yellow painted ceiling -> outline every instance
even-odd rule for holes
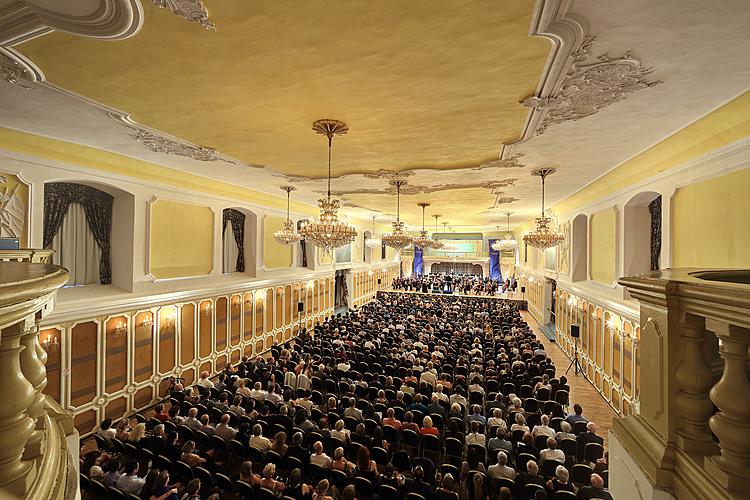
[[[136,121],[250,163],[263,164],[289,174],[320,177],[325,175],[325,140],[311,131],[311,122],[322,117],[347,121],[351,133],[335,141],[334,160],[335,174],[421,167],[446,169],[474,165],[497,158],[501,143],[518,137],[527,111],[517,102],[533,92],[550,49],[548,41],[528,36],[533,0],[457,0],[438,2],[431,0],[349,0],[345,2],[284,0],[253,2],[245,0],[203,0],[218,31],[210,32],[144,0],[145,26],[134,38],[116,42],[85,39],[56,32],[16,47],[41,68],[50,82],[131,114]]]
[[[210,32],[146,1],[143,30],[130,39],[115,42],[86,39],[56,32],[16,47],[41,68],[50,82],[132,115],[135,121],[252,164],[262,164],[287,174],[319,178],[325,177],[325,139],[311,131],[312,120],[331,117],[348,122],[351,133],[334,141],[334,175],[374,172],[380,169],[445,169],[473,167],[497,158],[502,143],[518,138],[527,112],[518,101],[533,93],[550,50],[547,40],[528,37],[533,0],[491,2],[476,0],[347,1],[339,2],[283,0],[251,3],[245,0],[203,0],[218,31]],[[491,206],[494,198],[486,188],[460,188],[403,197],[402,213],[408,224],[419,224],[421,213],[415,202],[428,200],[455,224],[496,224],[480,212]],[[383,194],[345,195],[343,200],[373,210],[395,213],[395,196]],[[434,177],[431,183],[463,184]],[[477,179],[467,172],[466,184],[477,185]],[[507,176],[519,177],[524,171],[512,171]]]

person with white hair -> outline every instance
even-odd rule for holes
[[[487,471],[489,477],[496,480],[505,478],[506,479],[515,480],[517,475],[516,471],[511,467],[507,466],[508,456],[504,451],[497,451],[497,463],[489,467]]]
[[[539,476],[539,468],[537,463],[533,460],[528,460],[526,464],[527,472],[521,473],[517,483],[522,490],[526,484],[536,484],[546,489],[546,483],[543,477]]]
[[[492,412],[492,416],[487,420],[487,426],[490,428],[498,427],[503,429],[504,431],[507,430],[507,425],[503,417],[501,408],[495,407]]]
[[[566,421],[562,421],[560,424],[561,431],[556,433],[555,438],[559,443],[563,439],[576,439],[576,436],[571,432],[572,428],[570,424]]]
[[[549,425],[550,417],[544,414],[540,418],[541,422],[540,425],[534,426],[531,432],[532,436],[536,439],[537,436],[544,435],[554,439],[555,431]]]
[[[522,413],[517,413],[515,417],[515,423],[511,427],[510,431],[512,433],[518,430],[523,431],[525,433],[530,431],[527,425],[524,417]]]
[[[194,384],[206,389],[210,389],[214,388],[214,384],[209,378],[209,371],[201,371],[199,380]]]
[[[558,465],[555,470],[555,477],[546,482],[548,490],[552,492],[553,496],[558,491],[567,491],[572,493],[576,493],[577,489],[569,480],[569,471],[562,465]]]
[[[444,393],[444,387],[442,383],[438,383],[436,386],[436,390],[434,391],[432,395],[436,397],[440,401],[446,402],[446,404],[449,400],[449,396],[448,395]]]
[[[542,464],[548,460],[553,460],[561,463],[565,463],[565,455],[563,451],[557,448],[557,443],[555,439],[551,437],[546,440],[547,448],[540,451],[540,464]]]
[[[604,489],[604,482],[601,476],[595,473],[591,475],[590,481],[590,485],[583,486],[578,489],[577,496],[578,499],[587,500],[593,499],[612,500],[612,496],[608,491]]]
[[[324,449],[323,445],[321,441],[316,441],[313,445],[313,453],[310,457],[310,464],[318,466],[324,469],[330,469],[332,460],[328,455],[324,453]]]

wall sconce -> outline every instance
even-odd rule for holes
[[[113,336],[115,339],[119,339],[127,335],[128,330],[126,322],[121,319],[115,326],[112,331]]]
[[[149,330],[153,327],[153,320],[151,315],[148,315],[141,323],[140,327]]]
[[[52,335],[48,335],[48,336],[40,342],[44,350],[48,352],[57,352],[59,349],[59,341],[58,337],[52,337]]]
[[[204,309],[204,313],[206,316],[210,316],[212,314],[213,310],[213,304],[210,302],[208,302],[205,307]]]
[[[368,272],[368,276],[373,276],[374,273],[373,270],[369,270]]]
[[[160,332],[165,332],[174,331],[175,325],[176,316],[174,310],[170,308],[171,309],[166,309],[162,317]]]
[[[608,321],[607,319],[606,325],[607,329],[617,332],[621,329],[616,325],[613,317],[611,317]]]

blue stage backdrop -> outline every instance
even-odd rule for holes
[[[423,248],[415,246],[414,249],[413,272],[413,274],[418,276],[423,274]]]
[[[497,239],[488,239],[489,249],[489,276],[491,279],[502,280],[500,265],[500,251],[492,249],[492,245]]]

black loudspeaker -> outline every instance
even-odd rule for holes
[[[521,289],[521,293],[524,294],[525,292],[525,286],[522,286]]]
[[[304,302],[299,301],[297,305],[297,311],[300,312],[304,312]]]
[[[572,338],[579,338],[580,336],[580,330],[579,325],[571,325],[570,328],[570,333]]]
[[[380,285],[381,283],[381,279],[380,278],[377,280],[377,284]]]

